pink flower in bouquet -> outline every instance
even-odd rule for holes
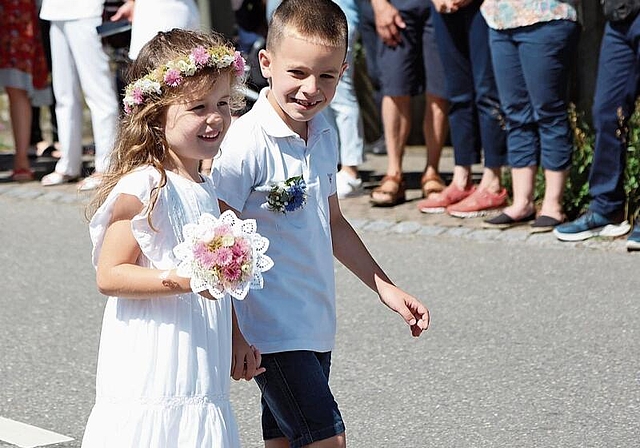
[[[242,275],[242,270],[239,264],[234,262],[229,265],[224,267],[222,271],[223,275],[228,281],[232,282],[236,282],[241,279]]]
[[[216,258],[214,252],[210,251],[208,243],[199,240],[194,248],[194,258],[198,264],[200,264],[203,268],[208,270],[213,269],[216,263]]]
[[[214,263],[219,266],[226,266],[232,262],[234,255],[231,249],[226,247],[222,247],[212,252],[215,261]]]
[[[234,257],[239,258],[246,259],[250,253],[251,249],[248,242],[244,239],[236,239],[233,246],[231,248]]]

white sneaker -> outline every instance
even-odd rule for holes
[[[340,199],[357,195],[362,191],[362,180],[358,178],[353,178],[347,174],[341,171],[339,171],[336,176],[337,195]]]

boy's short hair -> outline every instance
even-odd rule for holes
[[[302,38],[316,44],[339,48],[344,48],[346,54],[348,35],[347,21],[344,13],[337,4],[330,0],[283,0],[274,13],[269,25],[266,46],[267,50],[273,52],[277,50],[283,38],[288,35]]]

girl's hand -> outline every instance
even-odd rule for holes
[[[232,352],[231,377],[235,380],[245,379],[247,381],[267,370],[261,366],[261,353],[253,346],[248,344],[239,328],[235,314],[235,308],[232,313]]]
[[[248,344],[244,340],[244,344],[238,343],[237,345],[234,340],[232,358],[231,375],[234,380],[244,379],[249,382],[254,377],[266,371],[265,367],[260,367],[261,361],[261,353],[253,346]]]

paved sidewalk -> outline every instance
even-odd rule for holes
[[[626,252],[625,237],[613,239],[594,238],[583,242],[575,243],[559,242],[551,233],[537,234],[530,234],[527,226],[520,226],[506,230],[484,229],[480,227],[484,218],[472,218],[460,219],[444,214],[422,214],[416,208],[417,201],[421,199],[419,181],[425,162],[425,148],[421,147],[408,147],[403,161],[407,187],[407,202],[392,208],[382,207],[370,207],[368,194],[385,173],[387,157],[367,154],[365,162],[360,168],[364,182],[364,190],[362,195],[341,200],[341,207],[345,215],[356,229],[371,232],[389,232],[446,238],[460,238],[483,242],[524,243],[545,246],[558,249],[587,248],[619,252]],[[86,203],[91,193],[79,193],[75,183],[52,187],[43,187],[37,182],[19,184],[6,181],[11,164],[11,154],[0,154],[0,195],[24,199],[57,201],[67,203]],[[452,148],[445,148],[441,162],[441,173],[447,183],[451,178],[453,166]],[[39,158],[34,164],[37,179],[53,170],[55,159]],[[473,167],[474,179],[478,181],[481,174],[482,166],[478,165]],[[84,156],[85,167],[90,168],[92,164],[92,156]]]

